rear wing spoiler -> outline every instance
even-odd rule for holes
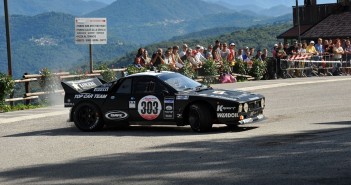
[[[90,89],[94,88],[103,84],[106,83],[106,82],[98,78],[90,78],[92,79],[88,79],[72,81],[61,82],[61,84],[65,92],[65,94],[75,94],[83,92]]]

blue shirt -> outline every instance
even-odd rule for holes
[[[324,53],[323,45],[317,43],[315,46],[316,51],[320,53]]]

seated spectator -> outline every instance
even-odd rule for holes
[[[164,60],[164,55],[162,53],[163,50],[160,47],[152,56],[151,65],[155,67],[159,67],[158,66],[165,63]]]
[[[175,63],[175,64],[178,68],[182,68],[184,64],[179,54],[178,55],[179,47],[177,46],[173,46],[173,52],[172,54],[173,60]]]
[[[145,62],[142,57],[144,50],[144,48],[139,48],[136,56],[134,60],[134,65],[137,67],[141,67],[145,66]]]
[[[201,47],[203,46],[197,45],[195,51],[193,53],[194,56],[197,61],[199,61],[203,62],[207,59],[203,56],[203,49],[205,48]]]
[[[173,64],[174,62],[173,63],[173,58],[171,53],[170,50],[166,50],[164,57],[164,64],[169,65],[169,64]]]
[[[213,46],[212,45],[208,45],[208,46],[207,50],[204,51],[204,55],[206,59],[213,60],[212,52],[213,48]]]
[[[187,48],[188,50],[188,45],[187,44],[183,44],[182,49],[182,50],[179,55],[181,57],[182,57],[186,55]]]
[[[142,58],[143,59],[145,63],[144,67],[149,67],[150,65],[151,59],[148,55],[148,51],[145,49],[143,53]]]
[[[193,50],[189,48],[186,53],[186,55],[181,58],[184,62],[185,60],[189,61],[193,68],[194,69],[196,69],[201,68],[202,64],[203,63],[199,60],[196,60],[192,53],[194,53],[191,51]]]

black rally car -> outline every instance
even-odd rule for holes
[[[193,130],[199,132],[211,130],[212,124],[224,124],[231,126],[252,122],[263,118],[263,110],[265,106],[265,99],[262,95],[239,91],[219,90],[201,84],[178,73],[170,72],[146,72],[128,76],[112,82],[106,83],[96,78],[77,81],[61,82],[65,92],[64,107],[72,107],[71,110],[70,118],[80,130],[87,131],[95,131],[101,129],[105,123],[111,123],[123,125],[128,124],[167,125],[177,125],[179,126],[190,125]]]

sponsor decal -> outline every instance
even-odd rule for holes
[[[133,109],[136,108],[136,102],[134,101],[129,101],[129,108]]]
[[[177,118],[182,118],[182,114],[177,114]]]
[[[221,94],[219,95],[225,94],[225,91],[214,91],[213,94]]]
[[[184,95],[180,95],[176,97],[176,100],[188,100],[189,98],[189,96]]]
[[[224,107],[224,105],[217,105],[217,112],[230,111],[234,111],[235,109],[235,107]]]
[[[107,95],[105,94],[78,94],[73,98],[78,99],[93,99],[91,98],[99,99],[103,99],[107,97]]]
[[[128,118],[128,114],[127,113],[122,111],[117,111],[118,110],[114,111],[110,111],[105,114],[105,117],[110,120],[123,120],[127,118]]]
[[[78,86],[83,89],[89,89],[94,87],[97,85],[93,82],[87,82],[83,83],[79,83]]]
[[[64,103],[64,106],[74,106],[74,103]]]
[[[165,106],[164,115],[164,119],[174,119],[174,98],[165,98],[164,101],[164,108]]]
[[[95,87],[94,92],[106,92],[110,89],[105,87],[103,88],[96,88]]]
[[[161,112],[162,108],[162,107],[161,103],[157,97],[150,95],[144,97],[139,101],[138,106],[138,112],[141,117],[147,120],[153,120],[157,118]]]
[[[238,118],[239,117],[238,113],[217,113],[217,117],[220,118]]]

